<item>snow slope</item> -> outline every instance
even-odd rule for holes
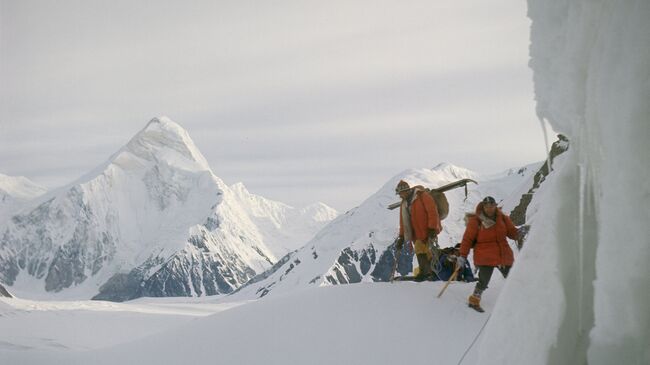
[[[528,248],[523,251],[500,297],[482,344],[479,358],[483,364],[650,364],[650,245],[650,209],[650,165],[647,160],[650,155],[650,46],[650,2],[645,0],[601,1],[588,0],[529,0],[529,15],[532,19],[531,44],[530,50],[539,116],[569,138],[572,146],[552,185],[540,198],[545,202],[529,235]],[[504,352],[499,346],[504,343],[517,350]]]
[[[44,336],[50,339],[37,341],[9,335],[3,330],[24,332],[26,314],[19,311],[27,306],[44,304],[6,299],[0,301],[11,305],[13,314],[0,316],[3,332],[0,336],[0,357],[8,363],[33,364],[184,364],[288,364],[391,364],[426,363],[455,364],[470,345],[487,316],[467,309],[463,303],[473,284],[452,284],[441,299],[434,298],[443,284],[439,283],[372,283],[311,289],[265,298],[245,305],[201,303],[201,307],[216,310],[231,308],[206,317],[199,316],[189,322],[177,316],[182,313],[187,314],[192,305],[162,313],[152,313],[152,301],[121,304],[95,304],[114,306],[106,309],[93,308],[81,309],[82,301],[72,310],[39,307],[39,321],[56,325],[58,316],[81,335],[74,340],[67,331],[47,331],[39,324],[33,337]],[[135,317],[134,332],[126,331],[119,339],[109,322],[113,319],[118,330],[137,310],[143,310],[148,316]],[[485,301],[488,308],[492,307],[502,280],[496,279],[493,293],[486,295]],[[470,363],[475,360],[475,351],[470,351],[466,359]],[[81,339],[83,335],[91,333],[95,339]],[[79,351],[79,343],[93,351]],[[417,342],[427,345],[421,350],[417,350]],[[35,315],[27,325],[33,325],[37,319]],[[157,333],[141,338],[147,331]],[[94,348],[102,340],[106,346]],[[57,349],[52,343],[63,345]],[[422,327],[430,330],[421,332]]]
[[[250,195],[241,184],[232,189],[214,174],[186,131],[168,118],[160,117],[153,120],[105,163],[69,185],[46,194],[30,202],[8,220],[0,223],[2,242],[0,246],[0,280],[11,287],[11,291],[20,297],[60,298],[125,300],[143,296],[190,296],[211,295],[231,292],[256,274],[270,267],[280,257],[301,243],[337,213],[322,204],[302,210]],[[266,219],[281,216],[280,226],[256,225]]]

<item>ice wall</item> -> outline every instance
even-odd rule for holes
[[[650,0],[528,0],[529,16],[532,20],[530,53],[534,79],[538,115],[552,124],[555,130],[569,137],[571,146],[567,160],[553,178],[549,189],[536,197],[543,200],[538,219],[493,312],[480,343],[480,362],[486,364],[650,364],[650,36]]]

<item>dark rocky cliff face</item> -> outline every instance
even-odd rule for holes
[[[550,172],[549,169],[549,164],[553,169],[553,163],[556,157],[557,157],[569,149],[569,141],[564,135],[558,135],[558,140],[554,142],[551,148],[549,158],[540,168],[534,177],[534,183],[527,193],[523,194],[518,205],[510,212],[510,217],[514,224],[517,226],[525,225],[526,221],[526,212],[529,205],[532,200],[534,194],[542,183],[543,183]]]
[[[56,202],[54,198],[45,202],[29,213],[12,216],[13,227],[4,231],[0,243],[0,265],[0,280],[12,286],[21,269],[37,279],[43,279],[46,291],[57,292],[83,282],[89,276],[96,274],[106,262],[111,260],[115,253],[116,242],[109,232],[97,229],[97,217],[88,204],[84,203],[84,197],[81,189],[73,188],[65,195],[65,204]],[[55,241],[61,241],[61,232],[51,227],[70,227],[71,234],[56,248]]]
[[[359,283],[369,273],[373,281],[380,282],[385,282],[390,280],[391,271],[396,257],[394,243],[384,250],[380,252],[371,244],[368,248],[360,251],[356,251],[349,248],[344,249],[339,256],[332,270],[335,274],[326,276],[326,280],[332,284],[344,284]],[[396,274],[402,275],[406,275],[413,270],[413,253],[404,249],[399,258]]]
[[[358,249],[347,247],[340,252],[337,258],[326,274],[318,275],[310,279],[309,284],[317,284],[323,277],[326,282],[333,285],[361,283],[365,277],[377,282],[386,282],[390,280],[390,276],[395,257],[395,248],[393,243],[384,249],[378,250],[373,244],[369,244],[366,248]],[[257,276],[244,285],[237,289],[234,293],[257,283],[265,283],[256,290],[256,296],[261,297],[267,295],[277,283],[283,280],[297,267],[303,262],[297,258],[297,252],[292,252],[284,257],[270,269]],[[413,271],[413,253],[404,248],[399,258],[396,275],[406,275]],[[313,250],[312,259],[317,260],[321,258]],[[275,276],[275,280],[270,278]]]
[[[158,257],[149,259],[143,264],[127,273],[116,274],[100,287],[98,294],[92,300],[124,301],[142,297],[164,297],[195,296],[229,294],[255,276],[255,271],[244,262],[236,252],[210,250],[207,246],[208,239],[206,235],[195,235],[190,238],[185,249],[166,259]]]
[[[13,297],[5,288],[1,283],[0,286],[0,297],[7,297],[11,298]]]

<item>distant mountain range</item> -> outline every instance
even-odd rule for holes
[[[0,177],[0,189],[13,181],[14,189],[4,193],[3,201],[12,201],[12,213],[0,222],[0,280],[19,296],[31,297],[124,300],[145,296],[197,296],[229,293],[277,262],[278,258],[299,247],[339,213],[321,202],[299,209],[249,193],[241,183],[230,187],[215,175],[185,130],[169,119],[163,117],[154,119],[106,162],[71,184],[47,193],[25,180],[19,188],[15,178]]]

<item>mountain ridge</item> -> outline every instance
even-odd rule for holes
[[[283,247],[269,247],[277,233],[256,225],[253,218],[247,212],[255,209],[245,205],[227,185],[211,171],[207,162],[184,129],[167,117],[153,119],[139,132],[105,162],[72,183],[31,201],[27,207],[0,226],[3,239],[0,249],[0,280],[11,287],[13,292],[22,296],[38,295],[45,297],[61,292],[63,297],[126,300],[141,296],[195,296],[228,293],[271,265],[289,250]],[[315,231],[323,225],[297,210],[294,218]],[[285,230],[284,239],[297,246],[306,233]],[[263,200],[269,207],[280,207],[280,203]]]

